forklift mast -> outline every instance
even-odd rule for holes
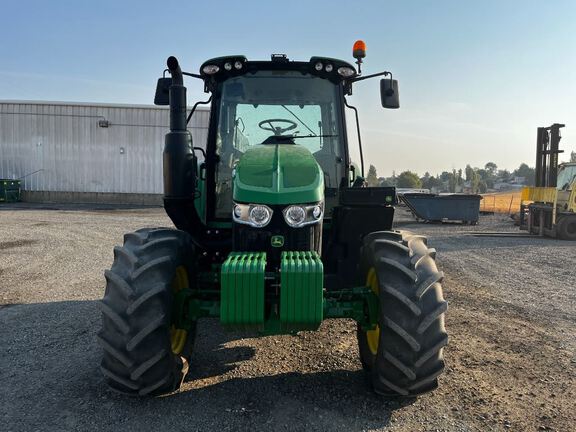
[[[535,177],[535,187],[557,187],[558,162],[558,154],[563,153],[563,150],[559,150],[559,143],[561,139],[560,129],[566,126],[563,124],[555,123],[548,127],[538,127],[537,134],[536,168]]]

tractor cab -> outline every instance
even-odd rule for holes
[[[316,199],[320,203],[326,190],[328,197],[334,197],[340,184],[349,180],[348,159],[342,100],[342,74],[355,75],[355,69],[346,63],[327,59],[313,58],[308,62],[290,62],[286,56],[273,55],[270,62],[249,62],[245,58],[227,57],[209,60],[200,69],[208,90],[212,92],[214,113],[210,128],[211,134],[208,151],[215,155],[214,175],[216,198],[214,216],[218,219],[228,219],[232,216],[234,186],[238,200],[247,188],[255,192],[274,182],[277,186],[273,193],[280,194],[279,186],[285,186],[285,193],[295,193],[295,189],[304,194],[301,199],[279,196],[272,200],[281,204],[292,203],[297,204],[302,200]],[[322,170],[318,173],[314,166],[305,162],[311,154]],[[274,165],[277,170],[282,166],[284,179],[274,178]],[[289,159],[292,167],[301,166],[297,171],[281,165]],[[330,199],[325,210],[329,216],[334,203]],[[258,183],[247,177],[255,175],[259,177]],[[238,182],[234,184],[233,174],[239,175]],[[313,195],[307,199],[306,193]]]
[[[199,75],[183,73],[203,80],[205,92],[210,93],[211,112],[205,158],[195,169],[198,174],[190,174],[199,179],[194,189],[197,220],[193,226],[189,225],[191,207],[183,195],[175,199],[171,190],[165,192],[165,202],[168,213],[180,229],[196,231],[198,239],[210,230],[211,235],[204,243],[209,249],[211,244],[228,245],[217,252],[224,257],[228,250],[254,251],[269,248],[273,240],[283,245],[273,250],[274,262],[282,251],[292,249],[321,252],[323,243],[327,247],[329,225],[322,236],[324,222],[331,221],[337,214],[346,190],[363,184],[364,166],[361,147],[360,169],[350,159],[345,117],[347,95],[351,95],[354,82],[377,76],[388,76],[380,82],[382,105],[387,108],[398,108],[398,86],[389,71],[362,77],[360,69],[366,46],[359,45],[354,51],[358,69],[348,62],[326,57],[312,57],[307,61],[291,61],[285,54],[272,54],[269,61],[252,61],[243,56],[229,56],[210,59],[201,65]],[[177,62],[168,68],[173,78],[159,79],[155,100],[157,104],[169,104],[174,75],[180,74]],[[380,219],[388,226],[392,221],[391,205],[395,200],[393,188],[383,188],[374,199],[386,207],[387,216]],[[165,167],[165,184],[174,185],[173,169]],[[169,150],[165,157],[172,166],[180,164]],[[181,189],[191,194],[190,185],[182,185]],[[179,182],[184,178],[176,169]],[[193,153],[181,156],[196,158]]]

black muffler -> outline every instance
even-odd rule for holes
[[[192,138],[187,128],[186,115],[187,111],[186,94],[186,88],[183,83],[183,75],[177,59],[172,56],[167,59],[167,65],[172,78],[172,84],[169,90],[170,124],[170,131],[166,134],[163,156],[164,199],[188,199],[193,200],[196,186],[196,169],[197,161],[193,149]]]

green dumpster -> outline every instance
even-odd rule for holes
[[[17,202],[21,200],[21,180],[0,179],[0,202]]]

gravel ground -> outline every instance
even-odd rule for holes
[[[24,207],[0,210],[0,406],[0,429],[8,431],[79,430],[203,430],[434,431],[547,430],[568,431],[576,429],[574,402],[576,395],[576,244],[540,238],[477,238],[470,233],[517,230],[503,216],[484,216],[478,226],[416,224],[400,213],[399,227],[430,235],[430,245],[438,250],[438,264],[445,273],[444,290],[451,307],[446,320],[451,343],[445,352],[448,366],[437,391],[415,400],[389,400],[373,395],[366,386],[358,358],[354,322],[343,320],[326,320],[318,332],[304,332],[298,335],[259,338],[222,332],[214,319],[201,322],[189,376],[181,391],[159,399],[129,399],[107,390],[98,368],[100,353],[94,337],[100,325],[96,302],[104,292],[103,271],[111,266],[113,246],[121,243],[123,233],[146,226],[170,226],[170,222],[161,209],[39,209]]]

